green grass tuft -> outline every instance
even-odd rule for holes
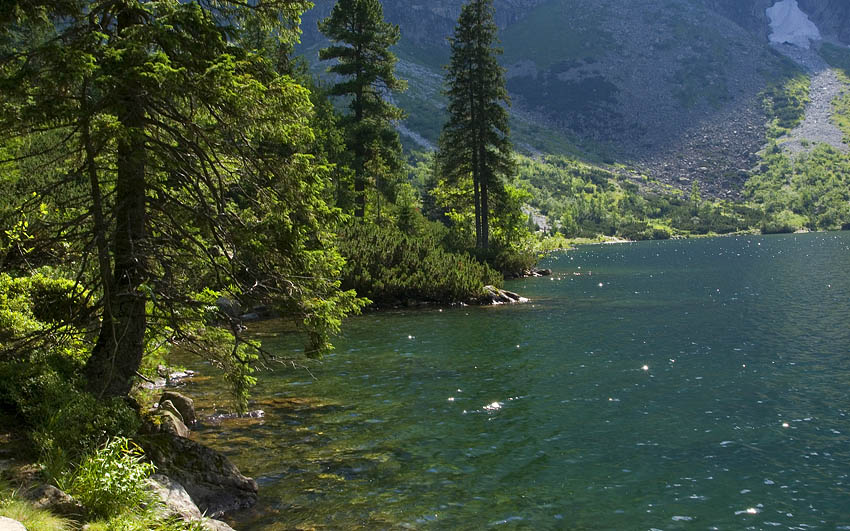
[[[30,502],[20,500],[9,495],[3,496],[0,502],[0,515],[21,522],[29,531],[69,531],[76,528],[74,522],[68,519],[54,515],[49,511],[42,509],[35,508]]]

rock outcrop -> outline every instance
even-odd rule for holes
[[[26,500],[31,502],[35,508],[47,510],[59,515],[77,517],[84,516],[86,511],[82,504],[68,494],[53,485],[36,483],[28,487],[21,492],[21,497]]]
[[[170,402],[180,415],[180,419],[188,426],[194,425],[196,421],[196,416],[193,399],[177,392],[171,391],[165,391],[162,395],[159,402],[161,407],[165,401]]]
[[[147,457],[156,465],[158,472],[167,476],[181,485],[202,512],[208,516],[215,517],[229,511],[250,507],[256,502],[258,487],[254,480],[243,475],[227,457],[220,453],[186,438],[167,433],[157,433],[140,438],[139,442]]]
[[[232,531],[232,528],[225,523],[218,520],[209,519],[205,518],[186,490],[181,484],[166,476],[159,474],[154,474],[148,480],[149,487],[163,504],[163,511],[166,516],[176,516],[186,521],[200,520],[209,531]]]
[[[523,303],[528,301],[528,299],[510,291],[497,288],[491,285],[483,287],[484,294],[477,301],[479,304],[488,305],[513,304],[518,303]]]

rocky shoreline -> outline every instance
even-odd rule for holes
[[[251,507],[257,500],[258,486],[254,480],[243,475],[224,454],[191,440],[189,427],[197,423],[192,399],[173,390],[165,390],[145,421],[142,430],[133,440],[143,449],[145,457],[156,467],[156,472],[147,479],[147,487],[153,494],[159,505],[155,511],[163,517],[176,517],[188,522],[196,521],[209,531],[233,531],[229,525],[217,519],[228,512]],[[72,497],[44,479],[41,467],[25,457],[25,436],[14,431],[0,434],[0,477],[14,489],[18,498],[28,503],[35,509],[46,510],[56,515],[84,522],[90,516],[86,507]],[[8,518],[0,519],[0,531],[26,529],[20,522]]]

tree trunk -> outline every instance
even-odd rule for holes
[[[105,290],[102,321],[98,338],[85,368],[90,391],[99,396],[124,396],[129,392],[133,378],[139,368],[144,350],[144,339],[146,327],[146,296],[141,286],[147,281],[147,266],[145,242],[145,202],[146,198],[145,171],[146,164],[143,98],[137,85],[129,80],[120,90],[118,116],[125,133],[118,143],[114,215],[116,222],[112,251],[114,266],[110,285]],[[139,22],[138,14],[128,10],[119,14],[119,32]],[[130,64],[144,58],[128,51],[126,59]]]
[[[358,69],[357,80],[358,86],[355,96],[354,104],[355,116],[355,137],[354,141],[355,161],[354,191],[355,193],[355,209],[354,214],[356,218],[364,218],[365,214],[366,196],[366,181],[365,172],[366,150],[366,137],[363,124],[364,116],[364,95],[362,85],[360,78],[362,69]],[[357,61],[360,62],[360,56],[358,52]]]
[[[480,192],[480,161],[478,156],[480,139],[474,136],[472,140],[471,158],[473,185],[475,225],[476,241],[475,245],[477,249],[482,249],[482,234]],[[477,108],[474,88],[475,84],[472,73],[470,73],[471,85],[469,93],[470,101],[470,125],[473,132],[477,133],[478,129],[477,123],[479,118],[476,112]]]
[[[486,253],[489,247],[489,215],[488,192],[489,171],[484,170],[480,179],[481,197],[481,234],[482,244],[481,249]]]

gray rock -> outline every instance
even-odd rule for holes
[[[221,312],[231,318],[236,318],[240,315],[241,311],[241,307],[239,303],[232,299],[225,297],[219,297],[216,302],[216,305]]]
[[[156,465],[159,472],[166,475],[183,486],[202,513],[212,517],[219,516],[225,512],[250,507],[257,501],[257,483],[252,479],[245,476],[222,454],[188,439],[179,437],[166,433],[159,433],[140,438],[139,442],[148,457]]]
[[[187,425],[193,425],[196,421],[196,416],[193,399],[190,398],[180,393],[172,391],[165,391],[160,399],[160,407],[166,401],[170,401],[179,413],[183,422]]]
[[[162,411],[166,411],[170,412],[176,416],[180,421],[185,423],[183,417],[170,400],[164,400],[159,403],[159,409]]]
[[[202,518],[202,513],[181,484],[161,474],[154,474],[148,480],[149,487],[162,502],[164,506],[164,512],[168,515],[173,515],[181,517],[185,520],[198,519]]]
[[[183,422],[173,413],[164,409],[158,411],[156,415],[160,419],[159,431],[175,435],[184,438],[188,438],[190,434],[189,430]]]
[[[85,515],[86,511],[81,503],[63,491],[52,485],[46,484],[37,484],[27,489],[22,492],[22,498],[32,503],[35,508],[47,510],[60,515],[67,516],[76,516]]]
[[[27,531],[26,527],[18,521],[5,517],[0,516],[0,531]]]
[[[224,522],[219,520],[211,519],[206,519],[201,523],[207,530],[212,531],[235,531],[234,529]]]

